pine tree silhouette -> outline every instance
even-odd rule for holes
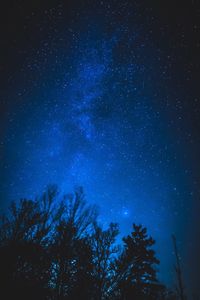
[[[163,294],[164,287],[159,284],[156,276],[156,272],[155,265],[159,264],[159,260],[155,257],[155,253],[153,249],[151,249],[155,242],[152,238],[147,235],[147,229],[139,225],[133,224],[133,231],[130,235],[123,239],[124,243],[124,249],[120,257],[116,260],[117,270],[117,278],[118,284],[120,291],[120,299],[158,299],[160,293]]]

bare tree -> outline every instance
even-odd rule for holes
[[[182,272],[180,262],[180,257],[178,251],[176,240],[176,239],[175,235],[172,235],[172,238],[174,250],[176,259],[176,263],[175,266],[174,266],[177,278],[177,284],[178,282],[177,291],[179,296],[181,300],[185,300],[186,298],[184,291],[184,288],[182,276]]]
[[[96,293],[95,294],[95,298],[100,300],[104,299],[108,296],[108,292],[112,279],[113,274],[112,263],[114,256],[118,251],[118,247],[115,244],[115,239],[119,232],[117,223],[111,223],[108,229],[104,230],[96,224],[94,224],[94,233],[92,237],[92,247],[93,251],[94,263],[95,269],[94,267],[95,289]]]

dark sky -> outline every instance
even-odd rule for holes
[[[100,221],[105,225],[112,221],[119,222],[122,236],[130,233],[132,222],[143,223],[156,240],[157,255],[161,261],[159,278],[169,285],[174,285],[173,265],[174,259],[170,233],[176,233],[187,287],[191,290],[198,289],[200,240],[199,202],[200,186],[200,93],[199,89],[200,67],[199,63],[200,43],[200,5],[194,1],[138,1],[99,0],[81,1],[34,1],[15,1],[1,3],[1,89],[0,93],[1,109],[1,205],[1,209],[7,208],[11,200],[38,195],[48,183],[57,183],[62,191],[71,191],[77,185],[83,185],[89,203],[97,203],[100,208]]]

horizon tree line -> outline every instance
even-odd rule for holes
[[[18,203],[12,202],[9,213],[1,216],[0,231],[0,269],[1,285],[0,298],[7,300],[21,299],[40,300],[48,299],[53,300],[104,300],[108,299],[115,300],[165,300],[186,299],[182,291],[180,295],[174,291],[169,290],[157,279],[157,268],[159,261],[153,248],[155,241],[147,232],[147,228],[134,223],[130,234],[122,239],[121,245],[116,245],[116,238],[119,233],[119,225],[111,222],[105,230],[98,222],[97,207],[87,204],[82,187],[78,188],[71,194],[60,196],[56,185],[50,185],[42,195],[34,200],[22,199]],[[179,279],[181,273],[178,268]]]

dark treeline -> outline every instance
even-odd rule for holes
[[[170,300],[179,298],[176,294],[168,291],[163,284],[159,283],[156,273],[159,262],[152,247],[155,242],[147,233],[147,229],[134,223],[131,234],[124,238],[121,246],[116,246],[116,238],[119,232],[117,224],[111,222],[107,229],[103,229],[97,222],[97,212],[95,207],[87,205],[84,199],[83,189],[79,188],[71,195],[60,197],[55,186],[49,186],[42,196],[34,200],[22,199],[18,204],[12,203],[9,214],[1,217],[0,234],[0,280],[1,290],[0,299],[35,299],[75,299],[80,300],[90,299],[101,300],[106,299],[127,300],[132,299],[157,300],[162,299]]]

